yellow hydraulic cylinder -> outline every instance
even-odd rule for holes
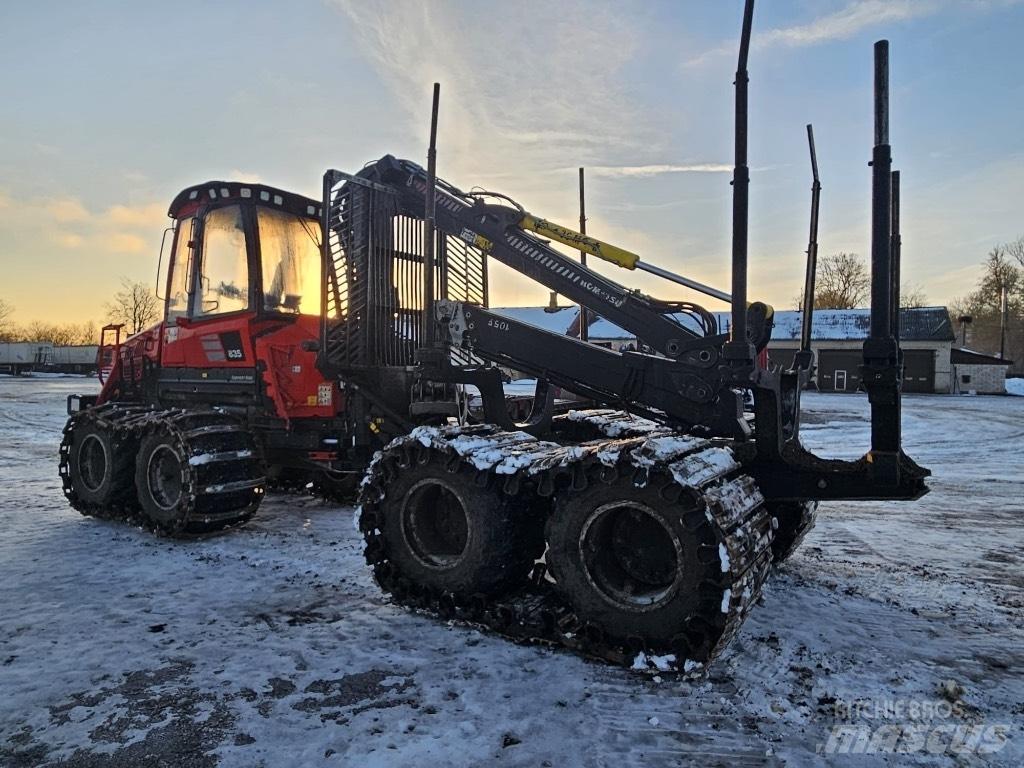
[[[526,230],[532,231],[544,237],[561,243],[627,269],[635,269],[640,257],[634,253],[555,223],[526,213],[519,222],[519,226]]]

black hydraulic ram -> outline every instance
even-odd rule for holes
[[[900,171],[892,171],[891,202],[891,237],[892,275],[891,279],[892,301],[892,313],[891,326],[893,335],[898,344],[900,337],[900,272],[901,248],[900,219]],[[900,362],[902,367],[902,358]]]

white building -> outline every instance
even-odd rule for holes
[[[953,371],[953,392],[967,394],[1006,394],[1006,372],[1013,362],[962,348],[954,348],[951,352],[951,360]]]

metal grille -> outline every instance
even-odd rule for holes
[[[424,319],[423,218],[400,213],[397,195],[388,187],[330,170],[324,179],[324,297],[323,357],[328,364],[337,367],[412,365],[415,349],[422,344],[425,332]],[[438,232],[436,245],[437,261],[435,280],[438,297],[487,305],[486,256],[478,249],[455,237]],[[453,350],[453,363],[478,362],[461,350]]]

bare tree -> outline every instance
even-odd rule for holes
[[[140,282],[133,282],[123,277],[122,282],[122,289],[115,294],[112,301],[106,303],[109,321],[116,323],[123,323],[127,328],[129,335],[138,333],[155,323],[159,317],[160,311],[159,300],[147,284]]]
[[[87,321],[75,326],[74,342],[73,343],[77,345],[90,345],[97,344],[99,337],[99,332],[95,322],[91,321]]]
[[[11,322],[11,318],[13,314],[14,308],[2,299],[0,299],[0,341],[8,341],[12,340],[11,336],[15,333],[15,328]]]
[[[928,298],[921,285],[909,286],[904,285],[900,295],[900,308],[919,308],[929,306]]]
[[[0,333],[0,341],[48,342],[58,346],[91,345],[98,343],[98,333],[95,322],[89,321],[79,324],[72,323],[60,324],[53,324],[42,321],[33,321],[25,326],[10,325],[5,333]]]
[[[1021,268],[1024,268],[1024,236],[1020,236],[1016,240],[1006,244],[1003,247],[1008,255],[1017,261]]]
[[[862,306],[868,299],[870,288],[870,274],[865,264],[856,254],[840,252],[819,260],[816,279],[814,309],[850,309]],[[796,302],[798,309],[802,308],[803,298],[802,292]]]

